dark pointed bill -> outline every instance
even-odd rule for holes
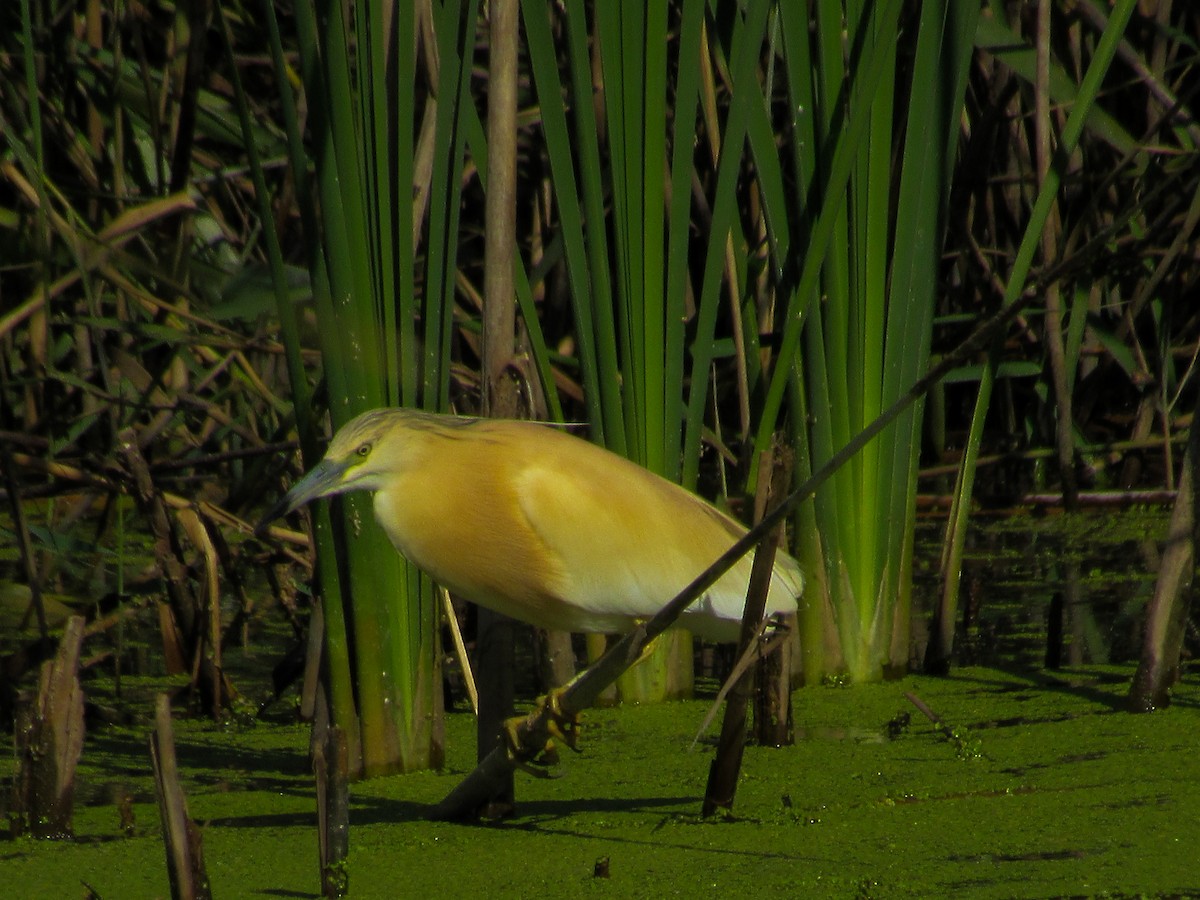
[[[347,464],[343,462],[337,462],[325,459],[315,467],[289,490],[262,518],[255,527],[254,534],[261,534],[268,524],[279,518],[290,513],[311,500],[336,493]]]

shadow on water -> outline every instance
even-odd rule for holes
[[[991,670],[1019,679],[1022,684],[1014,684],[1012,680],[998,677],[989,677],[975,669],[953,672],[948,676],[960,682],[977,684],[980,692],[1006,696],[1010,700],[1014,699],[1043,700],[1046,693],[1058,693],[1071,696],[1085,701],[1094,708],[1087,714],[1125,713],[1129,711],[1124,692],[1118,688],[1128,685],[1128,676],[1104,673],[1086,677],[1058,677],[1044,671],[1017,665],[998,665],[989,666]],[[1005,727],[1042,721],[1054,721],[1072,717],[1074,714],[1067,713],[1060,716],[1044,716],[1012,718],[972,724],[972,728]]]
[[[350,803],[350,819],[352,828],[428,821],[435,805],[387,797],[361,796],[352,787]],[[636,800],[627,800],[531,801],[522,803],[520,824],[533,824],[526,820],[551,819],[567,815],[571,812],[646,812],[658,805],[668,806],[697,801],[692,798],[665,798],[661,800],[640,798]],[[205,819],[205,827],[252,828],[314,828],[316,812],[249,814]],[[300,792],[305,796],[311,796],[311,789]]]

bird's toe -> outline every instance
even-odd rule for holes
[[[505,721],[504,730],[509,758],[518,767],[538,777],[551,777],[550,769],[559,762],[556,740],[578,753],[578,738],[581,722],[578,713],[567,713],[562,709],[560,688],[552,691],[537,700],[537,708],[532,717],[516,716]],[[544,740],[530,740],[531,735],[528,728],[521,728],[532,719],[540,723],[545,736]]]

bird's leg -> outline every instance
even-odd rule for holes
[[[579,713],[567,714],[562,710],[560,700],[563,688],[556,688],[539,698],[535,710],[531,716],[515,716],[505,721],[504,730],[508,745],[508,755],[518,767],[538,777],[548,777],[547,768],[558,762],[555,739],[578,752],[578,732],[580,725]],[[543,724],[547,735],[544,746],[531,755],[530,750],[521,739],[520,726],[534,718]]]
[[[518,767],[538,777],[549,777],[548,767],[556,764],[558,760],[555,741],[559,741],[578,753],[579,713],[568,714],[562,709],[561,698],[566,688],[559,687],[551,690],[537,700],[535,710],[529,716],[517,716],[507,719],[503,725],[509,759]],[[522,726],[528,734],[529,723],[537,721],[547,734],[544,745],[536,749],[529,746],[522,737]],[[640,664],[652,654],[659,641],[656,637],[644,647],[638,657],[629,667]]]
[[[561,705],[562,687],[551,690],[538,700],[538,712],[546,711],[547,717],[547,725],[551,738],[559,740],[571,749],[578,752],[578,733],[581,723],[581,716],[577,713],[567,714],[562,709]]]

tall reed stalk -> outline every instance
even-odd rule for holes
[[[778,363],[764,380],[756,449],[763,448],[786,400],[798,455],[797,478],[804,479],[916,381],[928,364],[932,317],[938,300],[938,269],[959,118],[978,9],[968,3],[926,2],[902,21],[903,3],[886,0],[879,3],[817,4],[811,24],[806,9],[781,4],[777,23],[789,110],[782,148],[791,189],[762,191],[771,244],[789,290]],[[801,618],[804,675],[809,682],[843,671],[856,680],[874,680],[907,667],[916,470],[921,416],[915,408],[883,432],[824,486],[796,518],[797,554],[811,575]],[[769,148],[761,141],[756,161],[766,160]]]
[[[584,3],[565,3],[568,86],[563,88],[544,9],[529,1],[524,11],[563,234],[588,402],[597,432],[609,446],[691,487],[697,484],[711,410],[730,407],[729,398],[710,394],[711,371],[733,359],[736,433],[752,444],[742,458],[754,484],[754,462],[770,442],[788,397],[793,440],[801,451],[795,477],[805,478],[913,383],[927,365],[945,209],[964,85],[977,13],[959,3],[926,3],[912,23],[900,21],[903,2],[817,4],[811,32],[808,8],[751,1],[720,22],[708,19],[706,4],[598,5],[590,45]],[[847,669],[857,679],[875,678],[906,665],[919,410],[887,430],[824,488],[798,519],[797,546],[812,579],[802,617],[805,673],[812,680]],[[592,72],[602,75],[603,141],[593,115]],[[700,239],[688,235],[697,223],[693,182],[705,185]],[[761,337],[781,332],[776,353]],[[571,121],[553,99],[570,98]],[[697,140],[709,158],[696,159]],[[613,211],[605,228],[605,199]]]
[[[583,0],[566,0],[561,16],[551,18],[545,5],[528,0],[523,5],[524,21],[561,231],[592,438],[671,480],[681,479],[680,446],[687,395],[684,380],[684,325],[688,317],[691,154],[697,120],[705,3],[688,0],[674,8],[662,1],[648,4],[596,4],[590,11]],[[676,631],[664,638],[654,656],[623,677],[618,688],[625,699],[652,700],[691,692],[691,640]],[[565,61],[551,29],[561,26]],[[602,90],[593,96],[593,72],[598,73]]]
[[[480,124],[467,94],[478,4],[369,4],[349,9],[302,1],[294,8],[301,73],[314,155],[311,183],[292,95],[282,97],[305,234],[332,428],[367,408],[400,405],[445,409],[449,396],[449,361],[465,135]],[[395,553],[381,530],[373,526],[369,497],[346,497],[317,512],[318,566],[326,632],[325,649],[334,720],[360,746],[362,774],[436,766],[441,760],[441,687],[437,663],[437,609],[430,581]],[[278,310],[289,346],[298,425],[309,448],[315,423],[306,405],[305,371],[296,369],[294,310],[281,296]],[[271,3],[262,4],[271,27],[277,72],[286,72]],[[430,140],[429,151],[418,160],[418,144]]]

